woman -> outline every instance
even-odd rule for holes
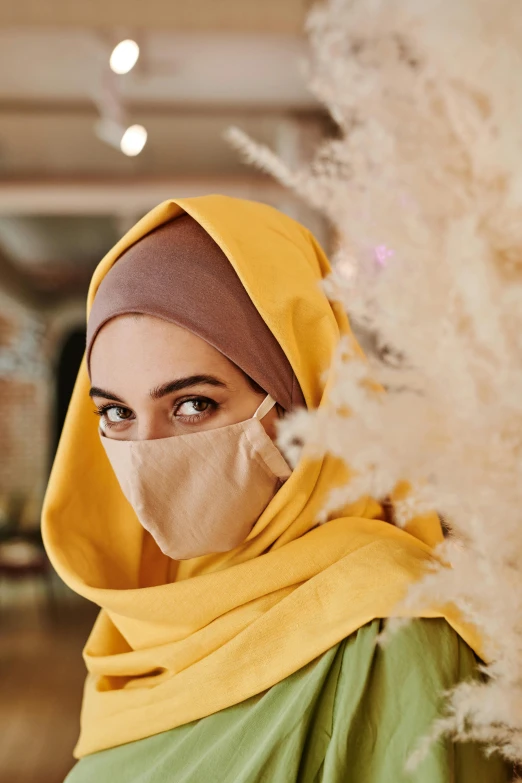
[[[475,672],[474,637],[453,612],[429,608],[386,648],[375,647],[376,637],[408,586],[419,577],[442,533],[435,518],[418,519],[407,532],[385,522],[379,503],[365,498],[319,527],[316,519],[331,489],[347,479],[344,467],[335,458],[301,459],[293,472],[274,443],[277,418],[302,405],[312,408],[326,403],[324,378],[340,335],[349,332],[344,314],[327,300],[319,285],[330,266],[310,232],[270,207],[219,196],[165,202],[140,221],[101,262],[90,289],[86,361],[80,371],[46,498],[44,529],[48,551],[59,574],[75,590],[102,608],[84,652],[88,670],[77,755],[81,759],[68,778],[69,783],[251,782],[397,783],[411,779],[403,770],[407,758],[440,710],[442,691]],[[478,747],[437,743],[412,778],[430,783],[500,783],[509,777],[498,759],[486,759]]]

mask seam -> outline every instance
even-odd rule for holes
[[[275,478],[280,481],[285,481],[285,479],[281,479],[269,466],[251,439],[248,432],[248,428],[244,428],[243,431],[247,439],[253,450],[253,457],[260,466],[269,477]],[[265,435],[269,440],[273,448],[276,449],[280,456],[285,462],[284,457],[271,440],[265,430]]]

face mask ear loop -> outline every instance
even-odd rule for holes
[[[276,402],[270,395],[267,395],[254,414],[253,418],[261,420],[268,414],[271,409],[275,406]]]

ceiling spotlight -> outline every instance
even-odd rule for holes
[[[146,143],[148,134],[146,129],[140,125],[133,125],[126,128],[118,121],[113,120],[108,117],[101,117],[95,125],[95,132],[99,139],[111,146],[119,150],[126,155],[132,157],[137,156],[143,149]]]
[[[147,140],[147,131],[142,125],[132,125],[125,130],[120,142],[120,150],[126,155],[132,157],[138,155],[143,149]]]
[[[134,40],[126,39],[116,45],[111,54],[109,63],[113,72],[120,75],[130,72],[135,65],[139,57],[140,50],[138,45]]]

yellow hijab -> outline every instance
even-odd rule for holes
[[[434,516],[418,520],[407,532],[377,519],[382,511],[377,503],[366,498],[344,511],[343,516],[317,527],[316,518],[330,490],[347,479],[346,467],[332,457],[316,460],[303,459],[255,525],[246,542],[232,552],[176,563],[165,557],[141,526],[124,497],[100,443],[88,393],[89,381],[84,361],[78,377],[49,484],[44,508],[43,529],[47,550],[57,572],[72,589],[102,607],[84,651],[88,671],[77,756],[153,735],[217,712],[261,692],[280,682],[371,620],[390,617],[409,586],[418,579],[442,533]],[[258,310],[287,355],[310,408],[325,404],[324,379],[340,336],[350,330],[343,311],[328,301],[318,284],[330,271],[329,263],[312,235],[298,223],[266,205],[220,196],[165,201],[143,218],[104,258],[94,274],[88,297],[89,310],[100,282],[119,256],[147,233],[185,211],[200,223],[224,251]],[[476,650],[479,642],[451,608],[430,607],[421,616],[444,616]]]

